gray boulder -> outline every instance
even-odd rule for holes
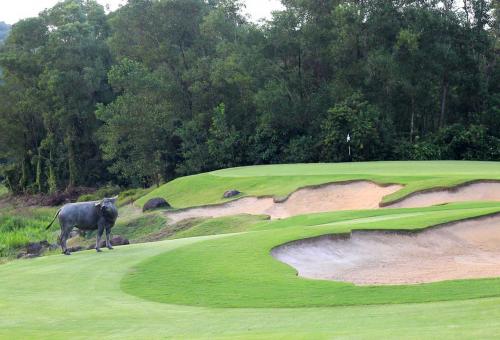
[[[158,209],[167,209],[172,207],[170,205],[165,199],[161,198],[154,198],[149,200],[144,204],[143,208],[143,212]]]
[[[29,243],[26,248],[26,252],[27,254],[39,256],[44,250],[44,246],[40,243],[42,242],[31,242],[33,243]]]
[[[114,246],[128,245],[130,244],[129,240],[120,236],[114,236],[110,241],[113,247]],[[93,249],[95,249],[95,244],[92,244],[87,248],[88,250]],[[104,239],[101,243],[101,247],[105,247],[105,243]]]
[[[30,254],[22,252],[17,255],[17,259],[29,259],[38,257],[41,255],[31,254]]]
[[[225,192],[224,193],[223,197],[226,198],[231,198],[241,194],[242,193],[237,190],[236,190],[232,189],[234,190],[229,190]]]

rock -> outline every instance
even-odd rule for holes
[[[59,248],[59,245],[57,244],[50,244],[49,246],[49,250],[54,250]]]
[[[115,236],[110,240],[113,247],[114,246],[128,245],[130,244],[129,240],[120,236]],[[105,240],[101,240],[101,244],[100,247],[106,247],[106,243]],[[95,249],[95,243],[86,248],[89,250],[92,249]]]
[[[120,236],[116,236],[111,239],[111,243],[113,246],[128,245],[130,244],[129,240]]]
[[[17,254],[17,258],[32,258],[41,256],[47,249],[52,250],[57,249],[59,245],[55,244],[51,244],[46,240],[42,240],[44,241],[36,242],[31,242],[26,246],[26,250]]]
[[[29,243],[26,249],[26,253],[28,254],[35,255],[39,255],[43,252],[44,248],[44,246],[40,243],[42,242],[31,242],[33,243]]]
[[[68,251],[72,253],[72,252],[76,252],[84,250],[84,247],[80,246],[76,246],[68,248]]]
[[[234,197],[242,193],[238,191],[233,189],[234,190],[229,190],[225,192],[224,193],[223,197],[225,198],[229,198]]]
[[[77,229],[75,229],[71,231],[69,235],[69,238],[79,237],[82,236],[80,237],[85,237],[85,231],[83,230]]]
[[[20,253],[17,255],[17,259],[29,259],[38,257],[40,256],[36,254]]]
[[[46,240],[42,240],[44,241],[40,241],[40,245],[41,245],[46,248],[50,248],[51,244]]]
[[[143,209],[143,212],[158,209],[163,208],[167,209],[172,207],[170,205],[165,199],[161,198],[155,198],[148,200],[145,205],[144,203]]]

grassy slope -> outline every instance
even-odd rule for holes
[[[417,229],[449,221],[500,211],[500,203],[475,204],[464,204],[414,209],[381,209],[375,217],[369,211],[351,212],[350,220],[345,221],[346,213],[333,213],[308,216],[310,225],[306,228],[300,221],[303,217],[261,224],[254,228],[263,231],[243,234],[186,247],[152,258],[137,266],[133,272],[125,278],[122,287],[126,292],[155,301],[187,305],[221,307],[298,307],[417,302],[461,299],[491,296],[500,296],[500,279],[457,281],[407,286],[358,287],[351,284],[298,278],[294,269],[273,259],[268,253],[275,246],[293,240],[330,233],[344,233],[354,229]]]
[[[380,183],[399,183],[407,186],[403,189],[384,198],[385,202],[400,198],[412,192],[439,186],[454,186],[461,183],[478,179],[500,179],[500,162],[475,162],[455,161],[431,162],[377,162],[355,163],[318,164],[268,165],[228,169],[192,176],[180,178],[166,184],[138,200],[137,204],[142,206],[148,199],[155,197],[165,197],[174,208],[179,208],[224,202],[222,195],[225,190],[234,189],[241,191],[245,195],[257,196],[270,195],[281,197],[289,194],[300,187],[338,181],[362,179],[370,180]]]
[[[242,236],[228,235],[184,239],[119,247],[115,250],[97,254],[93,252],[81,252],[68,257],[58,255],[27,261],[16,261],[0,266],[0,338],[48,338],[52,339],[83,338],[157,338],[161,337],[192,338],[310,338],[352,337],[363,338],[403,338],[413,337],[454,338],[458,337],[481,338],[500,333],[500,297],[418,304],[383,305],[318,308],[257,308],[221,309],[192,307],[151,302],[124,293],[120,288],[120,280],[137,265],[149,259],[187,249],[207,246],[216,241],[233,240]],[[268,224],[278,229],[246,235],[270,235],[277,230],[294,230],[293,226],[276,226],[280,221]],[[183,260],[176,256],[174,262],[169,262],[166,267],[174,266],[179,270],[178,262]],[[204,253],[205,265],[212,260],[208,253]],[[269,287],[266,296],[276,291],[275,287]],[[284,273],[291,280],[298,280],[290,275],[287,269]],[[356,217],[367,218],[366,212],[362,212]],[[322,213],[318,218],[324,223],[326,216]],[[201,266],[206,274],[211,267]],[[181,284],[190,285],[188,280]],[[170,289],[168,280],[165,285]],[[233,298],[230,293],[226,298]]]
[[[45,228],[53,218],[56,211],[56,208],[35,208],[31,207],[22,209],[18,209],[10,207],[0,208],[0,257],[7,257],[14,256],[21,246],[25,246],[28,242],[47,240],[52,243],[56,242],[57,236],[52,229],[47,231]]]

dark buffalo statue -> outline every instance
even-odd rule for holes
[[[112,198],[105,198],[101,201],[97,201],[67,204],[60,208],[52,221],[47,227],[48,230],[58,216],[61,229],[60,242],[63,254],[70,255],[70,252],[67,248],[66,243],[71,231],[76,227],[81,230],[98,230],[96,242],[96,251],[101,252],[100,248],[102,233],[106,230],[106,245],[108,249],[113,249],[110,240],[110,235],[111,229],[114,225],[118,216],[118,211],[115,205],[117,197]]]

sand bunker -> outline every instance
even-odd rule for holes
[[[488,278],[500,276],[500,214],[486,217],[443,225],[418,232],[362,231],[354,231],[349,235],[329,235],[292,242],[273,249],[271,253],[275,258],[297,269],[299,277],[350,282],[360,285],[377,284],[412,284],[457,279]]]
[[[463,185],[454,188],[434,190],[413,194],[406,198],[394,204],[387,205],[387,207],[396,208],[404,208],[423,207],[453,202],[468,201],[500,201],[500,182],[477,182]]]
[[[293,193],[284,202],[275,202],[273,198],[266,197],[262,198],[250,197],[240,199],[223,204],[188,209],[165,213],[174,223],[188,218],[209,217],[217,217],[241,214],[268,215],[273,219],[311,213],[345,210],[368,209],[378,208],[383,197],[399,190],[403,187],[399,185],[382,186],[366,181],[338,183],[300,189]]]

